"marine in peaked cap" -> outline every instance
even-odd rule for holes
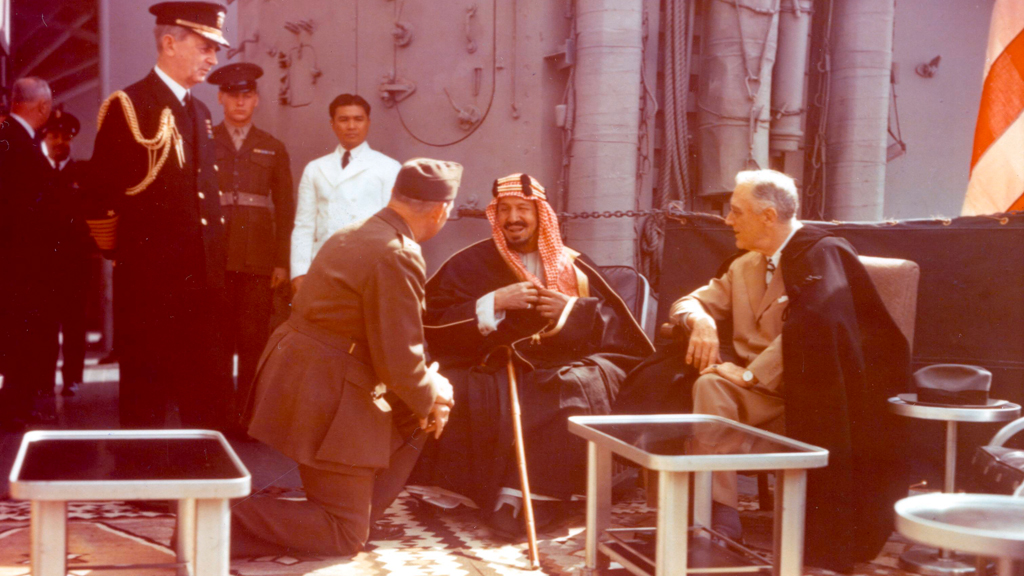
[[[214,127],[221,209],[227,221],[227,243],[226,289],[228,319],[225,335],[229,350],[238,353],[238,370],[233,419],[241,434],[241,411],[251,388],[257,362],[271,331],[271,315],[276,300],[280,308],[286,308],[291,293],[288,272],[291,234],[295,211],[289,155],[284,144],[253,124],[253,115],[260,101],[256,81],[263,73],[262,67],[249,63],[233,63],[215,70],[208,78],[209,83],[219,86],[218,101],[224,109],[224,122]]]
[[[122,427],[163,428],[168,401],[177,400],[185,427],[224,429],[232,394],[231,361],[221,339],[225,256],[225,225],[218,192],[213,126],[208,108],[189,93],[217,63],[217,50],[227,45],[222,33],[225,8],[218,4],[195,2],[164,2],[149,9],[157,17],[154,32],[158,50],[155,67],[144,79],[108,97],[101,107],[86,194],[92,210],[91,226],[98,244],[117,264],[114,274],[115,345],[120,358],[120,414]]]

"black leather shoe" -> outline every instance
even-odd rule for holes
[[[521,542],[526,538],[526,527],[522,509],[517,516],[514,505],[504,502],[488,519],[487,524],[495,534],[510,541]],[[561,503],[553,501],[533,501],[535,531],[539,533],[553,523],[559,515]]]
[[[61,395],[65,397],[71,397],[75,395],[79,390],[79,383],[74,382],[70,382],[65,384],[62,386]]]
[[[405,530],[400,526],[383,522],[377,522],[371,525],[369,535],[369,541],[399,540],[405,536]]]

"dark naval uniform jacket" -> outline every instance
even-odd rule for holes
[[[208,107],[192,97],[191,112],[154,71],[123,91],[132,104],[128,110],[119,98],[112,97],[96,138],[88,192],[95,217],[117,216],[115,247],[106,253],[115,259],[114,296],[116,345],[121,359],[121,416],[123,425],[162,425],[161,403],[169,394],[178,396],[184,424],[217,427],[218,413],[230,399],[230,358],[218,352],[217,317],[224,284],[225,250],[225,224],[218,194],[213,127]],[[182,161],[173,145],[165,156],[162,149],[148,150],[138,139],[151,139],[159,133],[166,110],[181,138]],[[152,181],[140,191],[129,196],[128,191],[150,177]],[[150,155],[163,164],[154,175]],[[198,394],[180,393],[183,387],[192,387]]]
[[[290,241],[295,211],[290,161],[284,144],[266,132],[252,125],[241,148],[237,151],[225,125],[221,123],[214,128],[219,181],[219,198],[228,226],[227,270],[262,275],[270,275],[274,267],[289,268]]]

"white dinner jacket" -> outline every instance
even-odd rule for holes
[[[339,229],[364,221],[386,206],[401,164],[395,160],[370,148],[368,143],[364,142],[352,150],[350,163],[342,170],[341,161],[344,150],[340,145],[331,153],[312,161],[305,167],[298,189],[295,220],[291,243],[291,278],[306,274],[314,257],[326,240]]]

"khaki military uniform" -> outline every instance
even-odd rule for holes
[[[238,354],[238,373],[234,420],[239,420],[242,407],[250,392],[257,362],[270,334],[270,319],[274,294],[271,285],[271,275],[275,266],[287,270],[290,253],[290,240],[295,211],[289,156],[284,144],[266,132],[252,125],[240,148],[236,149],[226,126],[222,123],[213,128],[216,147],[220,201],[227,223],[227,237],[226,296],[228,305],[225,335],[229,349]],[[290,284],[285,282],[281,289],[290,290]]]
[[[308,501],[299,502],[253,497],[233,507],[232,555],[249,556],[297,551],[329,555],[355,554],[367,540],[372,513],[379,515],[397,495],[416,460],[424,437],[418,434],[417,419],[427,416],[437,396],[437,377],[424,366],[422,315],[426,265],[406,223],[397,213],[387,207],[358,227],[343,230],[331,237],[317,255],[296,298],[290,318],[272,334],[258,366],[254,392],[251,398],[249,434],[297,461]]]

